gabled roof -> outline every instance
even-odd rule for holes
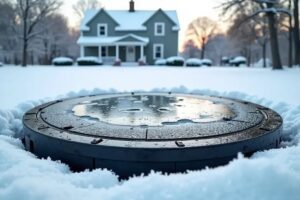
[[[134,12],[129,12],[126,10],[105,10],[106,13],[116,21],[118,25],[116,28],[117,31],[128,31],[132,30],[137,31],[141,30],[146,30],[144,23],[150,19],[157,11],[151,10],[138,10]],[[86,25],[101,11],[94,9],[89,9],[91,10],[87,10],[81,24],[80,30],[84,31],[88,31],[89,29],[90,28]],[[163,12],[173,21],[175,25],[172,30],[179,30],[179,23],[176,11],[168,10],[167,11],[161,10]]]
[[[128,34],[126,35],[125,35],[119,38],[116,42],[130,41],[141,42],[145,43],[149,43],[149,38],[141,37],[134,34]]]

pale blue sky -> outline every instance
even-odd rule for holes
[[[183,43],[185,31],[190,21],[200,16],[207,16],[215,20],[219,21],[219,12],[216,8],[219,4],[220,0],[135,0],[135,5],[136,9],[143,9],[156,10],[160,8],[167,10],[177,10],[180,23],[181,27],[180,38],[180,44]],[[63,12],[68,18],[70,26],[74,26],[78,20],[74,14],[72,9],[72,5],[78,0],[64,0],[64,4],[62,8],[61,8]],[[102,4],[104,5],[106,9],[128,9],[129,5],[129,0],[101,0]]]

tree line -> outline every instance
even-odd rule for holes
[[[206,17],[200,17],[191,22],[188,28],[186,35],[187,39],[184,46],[184,54],[189,57],[196,56],[203,58],[206,54],[216,60],[224,56],[244,55],[249,61],[254,60],[253,57],[262,58],[264,62],[264,67],[268,56],[272,61],[273,69],[282,69],[283,64],[290,66],[295,65],[300,65],[299,23],[299,0],[226,0],[219,7],[222,11],[221,18],[226,20],[228,24],[227,32],[223,33],[218,29],[218,23]]]
[[[76,58],[79,54],[79,48],[76,42],[79,36],[79,32],[78,29],[69,28],[67,18],[59,12],[59,8],[63,5],[61,0],[1,0],[0,5],[0,59],[6,63],[26,66],[29,64],[42,64],[46,65],[51,64],[52,58],[60,56],[66,56]],[[79,0],[73,5],[74,12],[80,19],[82,16],[84,11],[89,8],[95,8],[101,5],[98,0]]]

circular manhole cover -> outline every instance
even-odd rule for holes
[[[167,172],[182,172],[187,170],[200,169],[206,166],[216,166],[225,164],[233,158],[240,152],[249,155],[256,151],[277,147],[279,145],[282,126],[282,118],[275,112],[265,107],[247,102],[219,97],[204,96],[191,94],[151,93],[129,93],[127,94],[108,94],[67,99],[50,102],[32,109],[25,114],[23,119],[26,149],[41,157],[50,157],[56,160],[60,160],[68,164],[74,169],[78,170],[100,168],[107,168],[112,170],[122,177],[127,177],[134,174],[146,173],[151,170]]]

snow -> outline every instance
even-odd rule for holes
[[[153,10],[137,10],[134,12],[128,12],[128,10],[102,10],[102,11],[104,11],[114,19],[118,24],[116,28],[117,31],[124,31],[135,30],[144,31],[147,29],[144,25],[144,23],[154,15],[157,11]],[[84,18],[82,21],[80,30],[84,31],[88,31],[90,29],[87,25],[101,10],[100,10],[90,9],[86,11]],[[176,24],[173,28],[173,30],[179,30],[179,22],[176,11],[168,10],[164,10],[165,14]]]
[[[258,62],[253,65],[253,67],[259,68],[263,68],[264,66],[264,59],[260,59]],[[270,59],[267,58],[265,61],[266,61],[266,67],[272,67],[272,61],[271,63]]]
[[[186,64],[187,66],[191,65],[196,66],[201,66],[202,64],[202,63],[201,59],[195,58],[190,58],[186,60]]]
[[[166,65],[167,62],[166,59],[159,59],[155,61],[155,65]]]
[[[73,59],[66,57],[56,57],[58,58],[54,58],[52,61],[52,63],[60,63],[73,62]]]
[[[245,57],[241,56],[238,56],[236,57],[232,60],[229,62],[233,63],[246,62],[247,62],[247,59]]]
[[[167,60],[167,64],[169,62],[180,61],[184,62],[185,61],[184,58],[183,58],[179,56],[174,56],[167,58],[166,62]]]
[[[89,56],[85,57],[79,57],[77,60],[77,62],[82,62],[87,61],[97,63],[102,64],[102,59],[97,57]]]
[[[50,200],[55,199],[59,200],[70,199],[74,200],[91,199],[175,199],[209,199],[214,200],[251,199],[298,200],[300,193],[300,98],[298,86],[300,82],[300,69],[286,69],[282,71],[273,71],[269,69],[263,69],[215,67],[207,68],[142,67],[132,67],[128,68],[116,67],[91,68],[71,67],[32,67],[24,68],[11,66],[0,68],[0,91],[1,95],[0,116],[0,199],[7,200],[37,200],[41,199]],[[146,177],[136,177],[126,181],[119,182],[117,177],[109,171],[100,169],[78,173],[72,173],[66,165],[49,159],[43,160],[38,159],[30,153],[25,151],[19,139],[14,138],[21,134],[22,126],[21,119],[24,112],[37,105],[52,99],[65,97],[121,91],[134,91],[132,90],[190,92],[209,95],[220,95],[249,101],[267,106],[275,110],[281,114],[284,120],[283,134],[284,140],[281,148],[257,153],[248,160],[241,156],[226,166],[181,174],[165,175],[154,173]]]
[[[4,65],[2,64],[4,63],[0,62],[0,67]]]
[[[202,64],[211,65],[212,65],[212,61],[209,59],[203,59],[201,60]]]

